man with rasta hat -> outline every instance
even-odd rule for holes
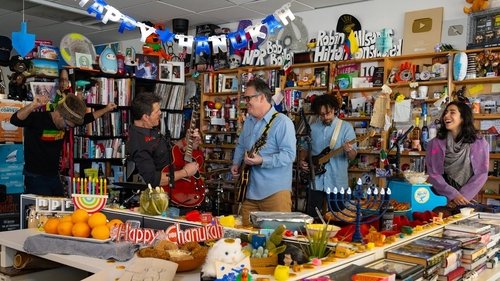
[[[83,100],[79,97],[69,92],[64,99],[58,104],[53,112],[33,112],[34,110],[46,105],[50,98],[45,95],[36,95],[33,102],[27,105],[12,115],[10,122],[14,125],[20,127],[24,127],[24,148],[25,164],[24,168],[25,184],[25,193],[50,196],[64,196],[64,190],[59,175],[59,162],[63,145],[64,136],[67,129],[80,125],[89,124],[106,113],[115,109],[116,105],[112,103],[101,109],[90,113],[86,113],[86,106]]]

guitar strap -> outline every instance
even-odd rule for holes
[[[264,146],[267,138],[267,134],[275,118],[278,114],[278,112],[275,112],[272,116],[270,120],[266,125],[261,136],[259,138],[257,142],[256,140],[256,144],[259,143],[261,144],[258,146],[254,146],[255,153],[256,151],[257,153],[259,149],[263,146]]]
[[[330,141],[330,149],[332,149],[334,148],[338,138],[343,121],[340,119],[338,119],[338,123],[335,128]]]

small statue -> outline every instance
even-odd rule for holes
[[[291,256],[291,254],[285,254],[284,257],[283,261],[284,265],[289,266],[292,264],[293,260]]]

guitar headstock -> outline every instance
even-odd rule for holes
[[[358,137],[357,140],[360,142],[364,141],[374,136],[375,136],[376,132],[374,129],[369,129],[368,132]]]

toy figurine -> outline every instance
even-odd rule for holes
[[[208,253],[204,264],[202,267],[202,277],[217,277],[217,279],[236,270],[240,270],[245,267],[250,268],[249,258],[245,256],[242,250],[240,239],[224,238],[226,239],[221,239],[215,243]]]

